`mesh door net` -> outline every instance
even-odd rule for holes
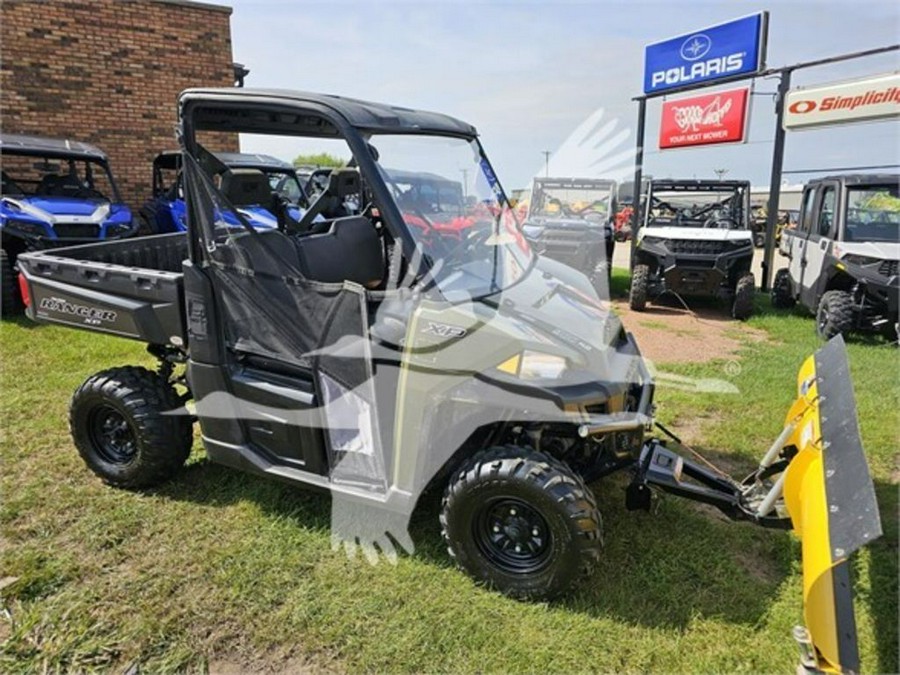
[[[326,427],[332,481],[363,486],[369,489],[385,490],[386,478],[378,429],[367,327],[365,288],[352,282],[324,283],[304,278],[294,238],[276,230],[254,230],[240,213],[217,189],[212,179],[196,159],[185,153],[185,183],[194,206],[191,212],[203,249],[205,266],[215,284],[226,344],[232,353],[260,356],[314,372],[319,413],[308,420],[310,426]]]

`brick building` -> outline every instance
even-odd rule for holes
[[[0,123],[4,132],[69,138],[94,143],[108,154],[123,198],[133,207],[139,206],[151,191],[151,162],[157,152],[175,147],[176,96],[185,88],[196,86],[233,86],[235,77],[230,34],[231,7],[181,0],[96,0],[39,2],[18,0],[2,0],[2,78],[0,82]],[[237,150],[237,140],[220,139],[214,150]]]

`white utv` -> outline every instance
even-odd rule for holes
[[[754,248],[752,230],[750,226],[749,181],[654,180],[649,183],[642,211],[640,228],[634,240],[631,265],[632,275],[629,302],[631,309],[642,312],[649,301],[669,292],[682,296],[703,295],[722,298],[731,302],[731,313],[734,318],[744,320],[752,314],[755,282],[751,269]]]
[[[788,266],[778,271],[774,278],[771,295],[773,305],[782,308],[792,307],[798,302],[816,314],[816,331],[825,339],[855,331],[880,332],[893,341],[898,338],[898,261],[900,257],[900,175],[847,175],[826,177],[808,183],[804,189],[798,226],[783,231],[778,251],[788,259]]]

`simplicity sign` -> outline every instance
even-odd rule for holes
[[[753,15],[686,34],[647,46],[645,52],[644,94],[652,94],[681,89],[689,86],[749,76],[764,69],[768,16],[766,11]]]

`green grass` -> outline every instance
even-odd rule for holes
[[[801,621],[799,546],[788,534],[728,522],[709,510],[668,497],[655,515],[627,512],[623,505],[624,476],[594,484],[605,520],[606,553],[598,570],[575,595],[546,605],[516,602],[476,587],[447,560],[439,537],[433,498],[416,514],[412,527],[417,555],[402,557],[396,567],[353,562],[330,550],[328,498],[209,464],[198,442],[188,467],[172,482],[152,492],[132,493],[104,487],[82,464],[67,434],[66,408],[73,389],[92,372],[117,364],[152,364],[140,344],[21,321],[0,326],[2,365],[2,509],[0,513],[0,585],[5,618],[0,617],[0,671],[117,669],[139,664],[143,671],[205,670],[210,661],[224,661],[244,668],[421,671],[715,671],[790,672],[798,660],[790,629]],[[729,467],[750,468],[778,432],[792,397],[797,367],[818,344],[809,317],[772,311],[760,297],[760,314],[748,323],[769,333],[769,341],[745,343],[738,374],[721,362],[667,367],[676,373],[733,380],[741,395],[693,394],[661,387],[657,397],[662,422],[702,419],[699,448]],[[863,438],[876,484],[886,535],[855,558],[856,604],[864,672],[897,672],[897,493],[898,369],[897,349],[857,340],[849,348]],[[613,288],[621,290],[624,278],[617,271]]]

